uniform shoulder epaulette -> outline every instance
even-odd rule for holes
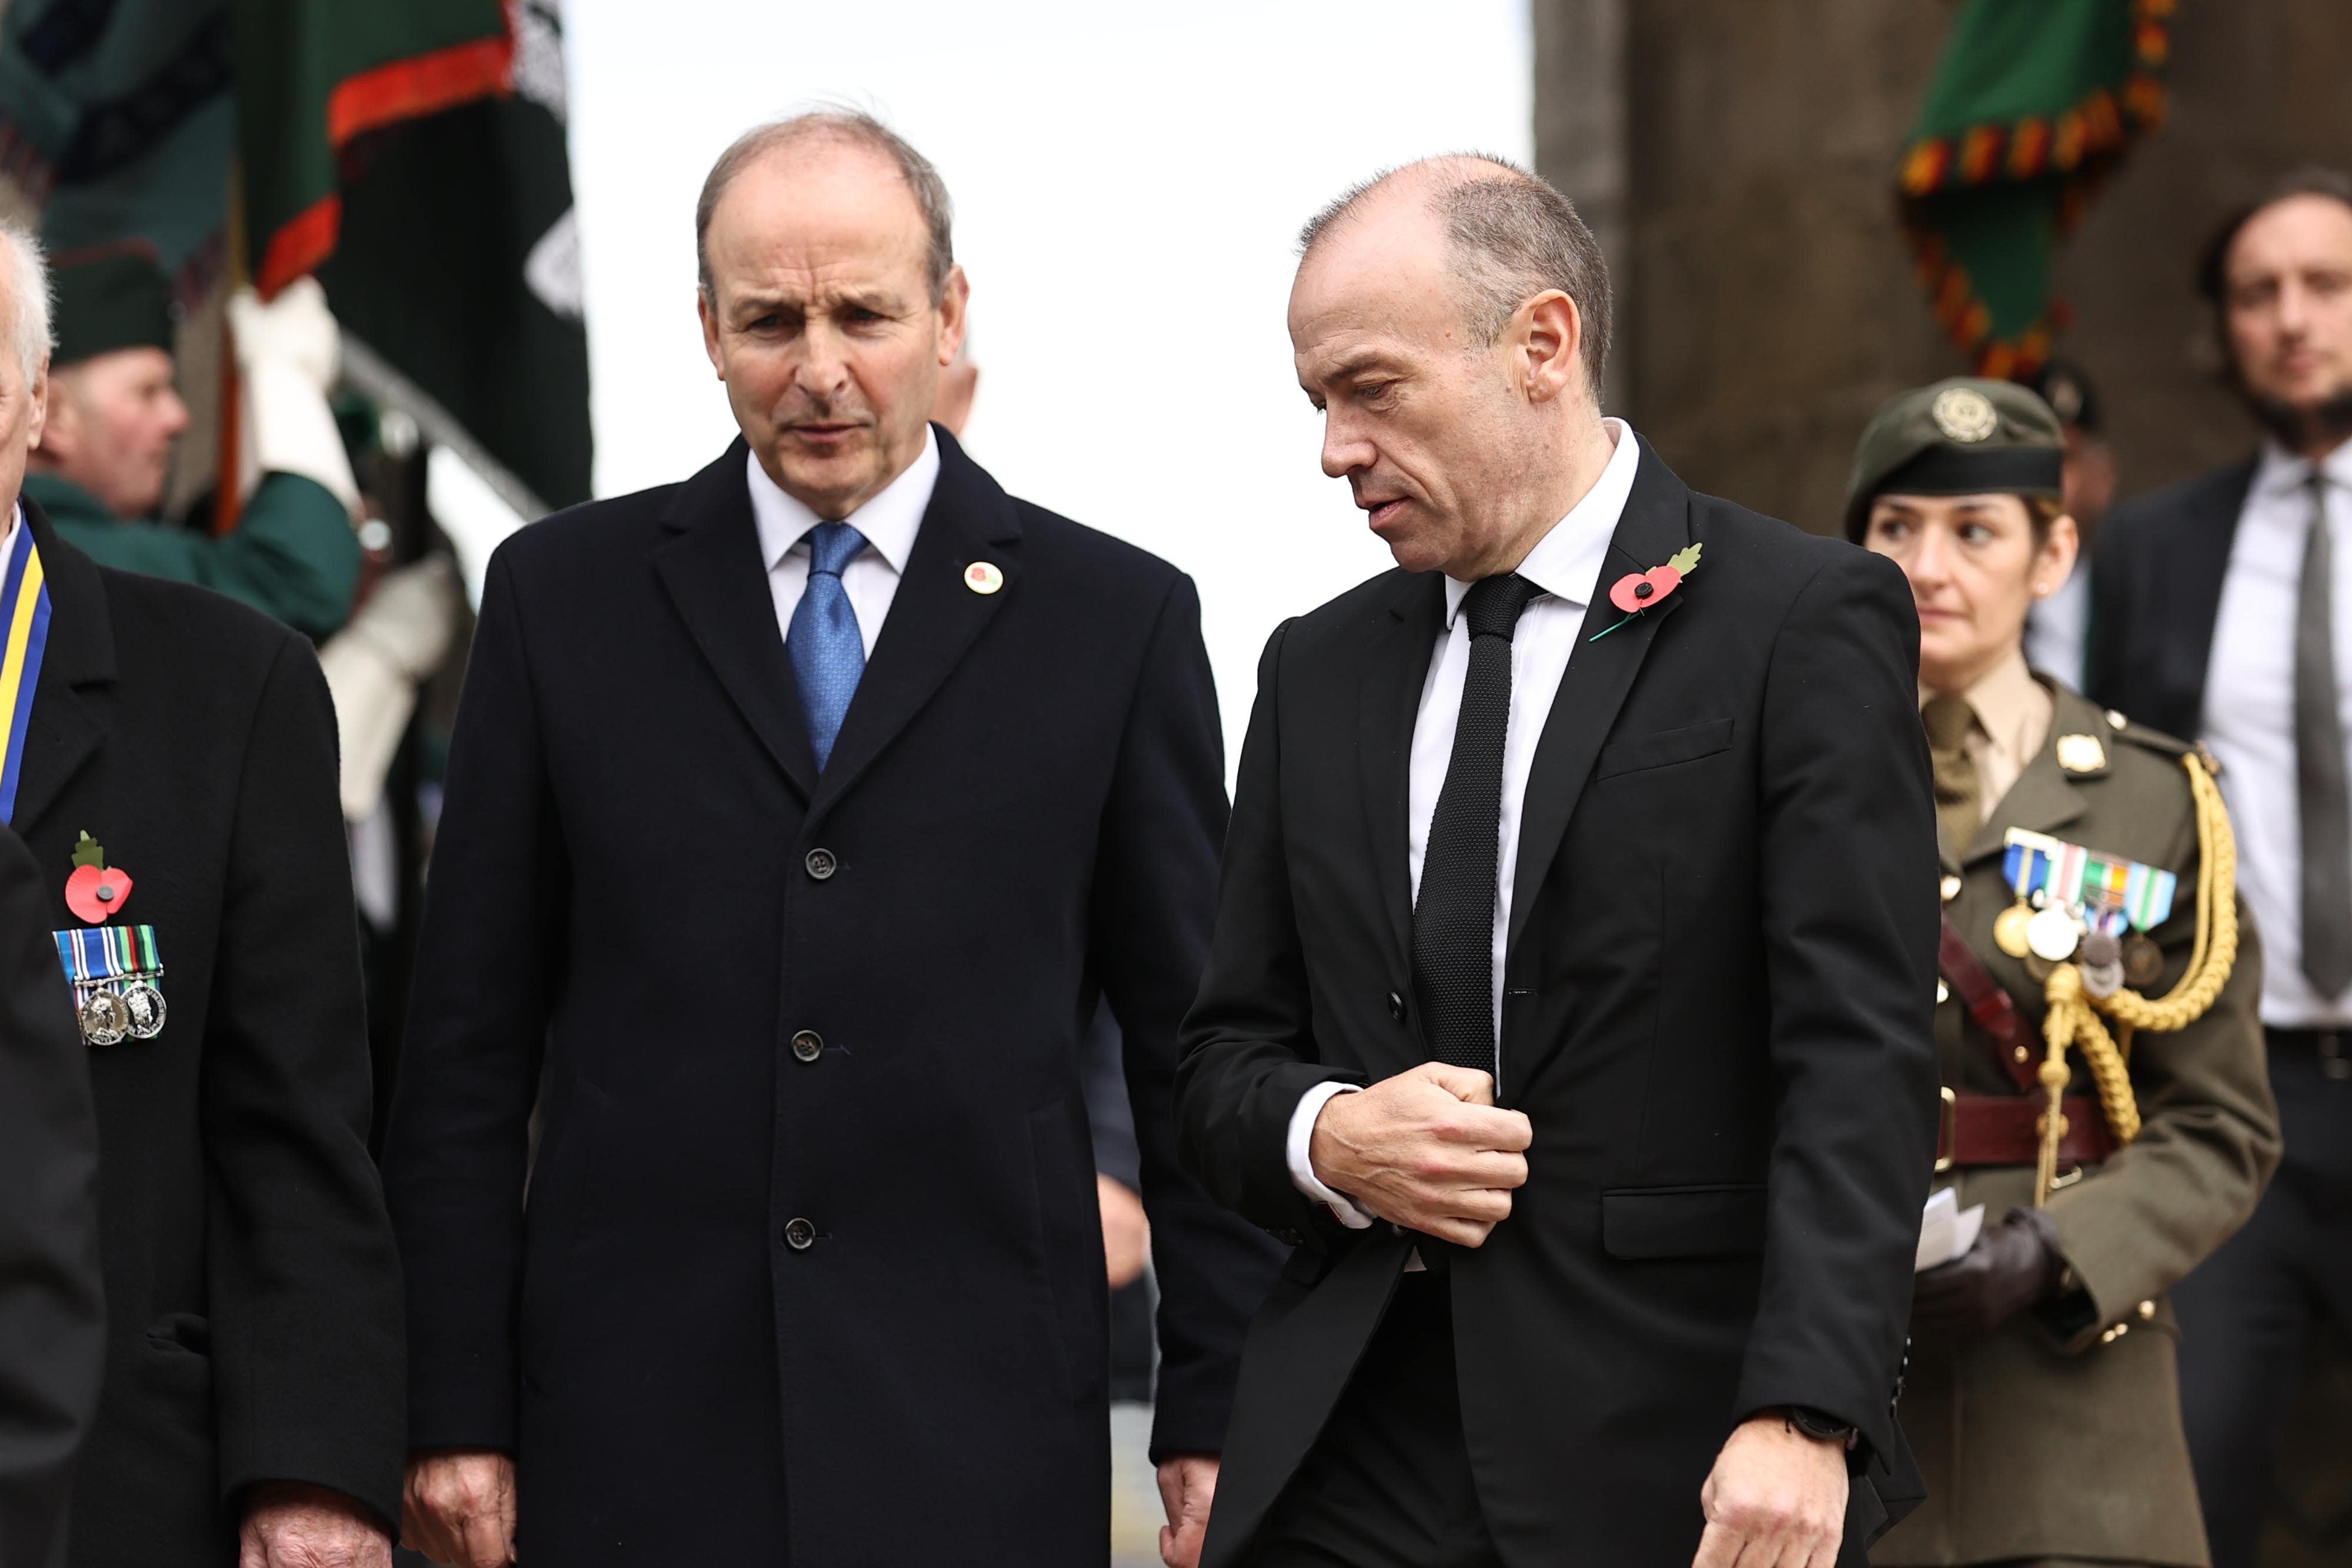
[[[2219,771],[2210,755],[2205,753],[2201,743],[2192,744],[2160,731],[2133,722],[2117,710],[2107,709],[2105,716],[2109,728],[2120,738],[2174,760],[2194,750],[2198,751],[2210,770]]]

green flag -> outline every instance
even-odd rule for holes
[[[1953,25],[1899,175],[1903,216],[1937,318],[1980,376],[2027,376],[2042,362],[2065,314],[2050,281],[2055,251],[2132,143],[2161,123],[2167,103],[2160,77],[2168,59],[2173,0],[1969,0]]]

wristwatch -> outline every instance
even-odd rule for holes
[[[1851,1449],[1858,1437],[1858,1429],[1814,1408],[1794,1405],[1782,1407],[1783,1417],[1790,1427],[1807,1437],[1824,1442],[1833,1442]]]

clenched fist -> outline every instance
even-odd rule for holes
[[[402,1544],[436,1563],[458,1568],[501,1568],[515,1561],[514,1541],[517,1515],[514,1462],[509,1456],[490,1450],[424,1450],[413,1455],[407,1467]]]
[[[1523,1113],[1496,1109],[1490,1074],[1430,1061],[1357,1092],[1336,1094],[1320,1110],[1312,1131],[1308,1157],[1317,1178],[1382,1219],[1467,1248],[1477,1248],[1511,1209],[1511,1192],[1526,1182],[1532,1126]]]

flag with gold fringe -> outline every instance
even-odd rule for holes
[[[1900,169],[1900,199],[1904,224],[1937,320],[1979,376],[2027,377],[2042,363],[2066,314],[2051,281],[2055,253],[2132,144],[2161,124],[2167,102],[2163,81],[2176,0],[1968,0],[1955,20]]]

